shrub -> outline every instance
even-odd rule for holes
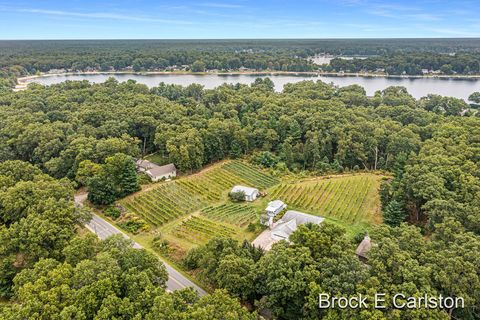
[[[241,191],[236,191],[238,192],[231,192],[230,191],[229,196],[231,200],[236,202],[245,201],[245,192]]]
[[[121,214],[121,211],[117,208],[113,206],[109,206],[104,212],[105,215],[115,220],[119,218]]]

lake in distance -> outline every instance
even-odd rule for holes
[[[34,82],[46,85],[56,84],[68,80],[87,80],[93,83],[102,83],[110,77],[114,77],[121,82],[132,79],[149,87],[157,86],[161,82],[186,86],[193,83],[197,83],[204,86],[208,90],[219,86],[225,83],[233,83],[250,84],[257,78],[263,78],[268,77],[274,82],[276,91],[281,91],[285,84],[308,80],[320,80],[327,83],[332,83],[340,87],[357,84],[365,88],[368,96],[373,96],[375,91],[384,89],[390,86],[403,86],[407,88],[408,92],[418,99],[429,94],[435,94],[460,98],[467,101],[469,95],[476,91],[480,91],[480,79],[441,78],[423,77],[425,78],[388,77],[337,76],[295,75],[256,75],[240,74],[236,75],[208,74],[204,75],[186,74],[108,74],[94,73],[96,74],[58,75],[49,75],[28,80],[27,82]]]

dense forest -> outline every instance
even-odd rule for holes
[[[194,84],[187,87],[162,84],[152,88],[130,81],[123,83],[110,79],[104,83],[67,82],[47,87],[36,84],[21,92],[2,91],[0,98],[0,293],[14,303],[1,305],[2,318],[78,319],[254,319],[256,315],[245,310],[236,299],[260,311],[267,309],[281,319],[449,319],[478,319],[480,314],[480,219],[480,119],[477,112],[462,100],[434,95],[416,100],[403,87],[390,87],[369,98],[362,87],[356,85],[340,88],[320,82],[308,81],[286,85],[283,92],[275,92],[270,79],[258,79],[251,85],[224,85],[210,91]],[[188,290],[171,294],[164,291],[166,274],[156,258],[145,251],[131,249],[131,244],[115,237],[101,243],[77,230],[89,215],[73,205],[73,188],[82,185],[97,189],[99,180],[110,183],[99,187],[110,197],[121,197],[139,187],[131,180],[132,158],[153,152],[175,164],[182,173],[190,173],[221,159],[245,157],[278,173],[309,171],[320,174],[365,170],[384,170],[393,176],[382,184],[381,196],[387,224],[374,229],[370,235],[374,244],[367,266],[358,260],[353,249],[358,239],[350,240],[343,229],[329,224],[301,227],[292,237],[292,243],[280,243],[267,253],[250,246],[225,239],[215,239],[205,246],[191,251],[183,262],[219,291],[200,299]],[[391,294],[398,291],[411,295],[432,294],[465,298],[465,309],[400,311],[390,306],[384,310],[318,310],[318,293],[373,295],[376,291]]]
[[[196,72],[211,70],[221,71],[245,69],[261,71],[286,71],[301,72],[321,70],[328,71],[348,71],[352,72],[385,70],[389,74],[405,74],[413,75],[422,74],[422,69],[440,71],[445,74],[459,73],[464,74],[479,74],[480,39],[474,39],[380,39],[310,40],[291,40],[199,40],[195,41],[167,40],[53,41],[0,41],[0,80],[0,88],[12,86],[18,76],[53,70],[84,71],[114,71],[125,70],[142,71],[165,70],[186,70]],[[370,58],[352,60],[334,59],[331,66],[318,67],[307,58],[318,54],[325,54],[337,56],[366,56]]]

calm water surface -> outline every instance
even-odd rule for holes
[[[365,88],[367,95],[372,96],[378,90],[382,90],[390,86],[404,86],[417,99],[432,93],[447,96],[455,97],[467,100],[468,96],[475,91],[480,91],[480,79],[411,78],[407,78],[344,76],[322,76],[268,75],[274,83],[276,91],[281,91],[286,83],[294,83],[305,80],[320,80],[328,83],[332,83],[340,87],[355,84],[357,84]],[[169,75],[162,74],[152,75],[130,74],[85,74],[81,75],[55,75],[36,78],[29,81],[47,85],[54,84],[69,80],[87,80],[94,83],[102,83],[110,77],[114,77],[120,82],[131,79],[151,87],[157,86],[161,82],[186,86],[193,83],[198,83],[209,89],[214,88],[224,83],[236,83],[249,84],[259,77],[263,78],[268,76],[250,75],[219,75],[215,74],[199,75],[195,75],[187,74],[183,75],[175,74]]]

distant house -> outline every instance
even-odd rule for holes
[[[259,190],[258,189],[244,186],[241,186],[237,185],[232,188],[231,193],[243,192],[245,195],[245,201],[253,201],[257,198],[259,194]]]
[[[367,254],[370,250],[372,246],[371,240],[369,236],[367,235],[366,234],[364,238],[358,246],[355,252],[357,256],[358,256],[360,260],[365,261],[367,260]]]
[[[168,164],[163,166],[159,166],[147,160],[139,159],[136,163],[137,169],[139,172],[143,172],[148,175],[153,182],[156,182],[162,179],[170,179],[176,177],[176,168],[174,164]]]
[[[271,231],[271,238],[275,241],[286,240],[288,241],[289,237],[293,232],[297,230],[298,226],[309,223],[317,224],[321,224],[324,220],[324,218],[296,211],[290,210],[285,213],[285,214],[278,222],[275,227]]]

